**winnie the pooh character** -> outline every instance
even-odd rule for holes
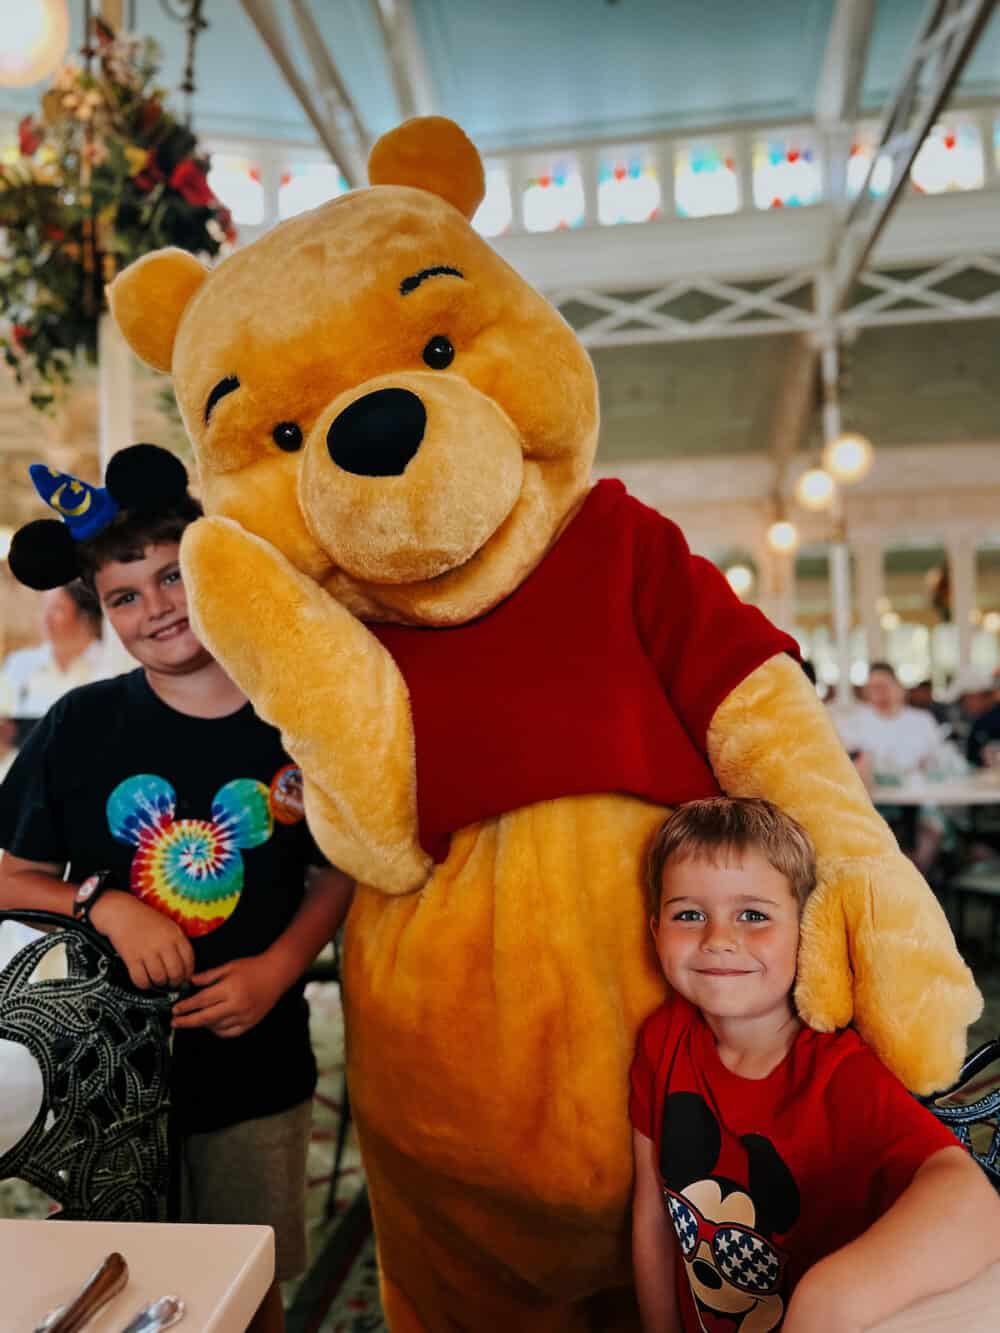
[[[631,1175],[626,1077],[640,1020],[663,998],[639,888],[646,841],[668,805],[717,792],[768,797],[799,819],[815,839],[822,876],[804,920],[798,1004],[807,1020],[825,1030],[853,1020],[910,1087],[925,1092],[953,1078],[980,1001],[937,903],[873,810],[786,638],[735,597],[715,567],[691,554],[676,526],[629,497],[618,482],[589,483],[599,424],[595,374],[572,329],[468,225],[484,191],[481,159],[455,124],[435,117],[408,122],[374,146],[369,187],[279,226],[211,271],[180,251],[155,252],[121,274],[109,291],[116,320],[139,356],[170,373],[196,453],[207,516],[186,532],[182,560],[198,631],[301,764],[309,822],[328,856],[360,880],[343,951],[349,1080],[376,1224],[385,1310],[393,1330],[551,1331],[638,1326],[630,1299],[626,1217]]]

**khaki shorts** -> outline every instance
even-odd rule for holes
[[[312,1112],[311,1099],[282,1113],[242,1122],[218,1131],[188,1135],[181,1143],[181,1221],[202,1223],[270,1225],[275,1231],[276,1279],[282,1282],[303,1272],[307,1262],[305,1223],[306,1163]]]

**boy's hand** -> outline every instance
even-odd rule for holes
[[[140,989],[161,986],[180,987],[191,978],[195,965],[193,949],[186,935],[174,921],[128,892],[117,890],[106,890],[98,900],[89,914],[94,927],[107,938],[126,966],[133,984]]]
[[[256,1025],[274,1006],[284,989],[265,956],[261,955],[234,960],[219,967],[195,974],[190,980],[202,990],[174,1004],[172,1026],[177,1029],[207,1027],[218,1036],[228,1038],[240,1036]]]

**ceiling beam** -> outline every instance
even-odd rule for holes
[[[290,0],[289,4],[277,0],[241,0],[241,4],[322,142],[352,188],[362,187],[367,181],[366,161],[369,138],[356,108],[323,37],[316,25],[306,0]],[[287,42],[280,15],[290,9],[293,15],[311,68],[311,78],[300,69],[300,61]]]
[[[874,16],[874,0],[838,0],[831,21],[823,63],[818,83],[814,114],[816,125],[824,140],[829,196],[838,210],[846,208],[846,186],[847,166],[858,111]]]
[[[378,23],[401,113],[404,118],[437,114],[438,101],[413,13],[410,0],[369,0]]]
[[[955,85],[995,7],[995,0],[933,0],[925,15],[895,93],[883,115],[877,144],[867,176],[841,226],[835,231],[826,265],[829,275],[821,316],[832,322],[843,310],[855,281],[901,195],[918,152]],[[891,163],[891,178],[886,192],[877,198],[868,190],[878,160],[887,156]]]

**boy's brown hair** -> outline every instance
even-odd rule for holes
[[[815,853],[809,836],[798,822],[765,799],[717,797],[689,802],[670,814],[654,835],[647,858],[646,893],[651,916],[658,919],[664,869],[669,861],[680,859],[703,859],[714,863],[723,852],[740,853],[750,849],[758,850],[772,867],[787,878],[801,908],[815,885],[816,877]]]
[[[78,544],[77,555],[83,584],[93,592],[95,575],[105,565],[112,562],[131,562],[141,560],[147,548],[154,545],[179,542],[184,530],[203,513],[201,505],[193,496],[187,495],[165,510],[155,514],[120,512],[110,524],[91,538]]]

